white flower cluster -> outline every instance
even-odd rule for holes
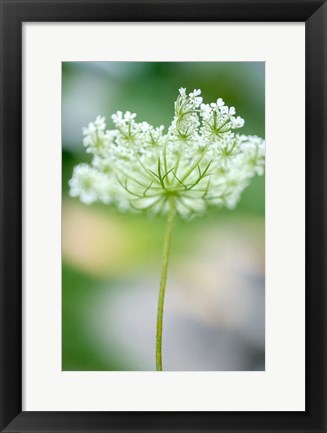
[[[240,128],[244,125],[244,120],[236,114],[235,108],[226,106],[222,98],[211,104],[203,104],[200,90],[195,90],[187,96],[186,89],[181,88],[175,104],[175,115],[166,135],[162,126],[156,128],[145,122],[137,123],[135,113],[117,111],[112,117],[114,129],[106,130],[105,118],[99,116],[83,130],[83,143],[86,149],[93,157],[91,164],[81,164],[75,167],[70,184],[70,194],[87,204],[97,201],[114,204],[122,211],[147,211],[154,214],[165,213],[172,204],[180,216],[189,217],[194,213],[203,212],[209,204],[234,208],[242,192],[254,175],[262,175],[264,171],[265,157],[265,141],[257,136],[248,136],[236,134],[233,130]]]

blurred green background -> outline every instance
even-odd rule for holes
[[[265,71],[263,62],[63,62],[62,67],[62,292],[62,370],[155,370],[155,336],[157,297],[161,268],[162,243],[166,219],[117,214],[111,207],[98,204],[86,206],[68,196],[68,184],[74,165],[84,161],[91,162],[83,147],[81,129],[100,114],[106,116],[108,129],[112,126],[110,115],[117,110],[137,112],[137,121],[146,121],[156,126],[163,124],[168,128],[173,116],[173,105],[180,87],[186,87],[189,92],[200,87],[205,102],[211,102],[220,97],[230,106],[236,106],[237,114],[245,119],[245,126],[238,132],[265,137]],[[205,215],[186,222],[178,221],[175,225],[167,286],[164,317],[163,360],[164,370],[188,371],[205,370],[265,370],[264,214],[265,206],[264,177],[256,177],[245,191],[237,208],[231,211],[217,208],[210,209]]]

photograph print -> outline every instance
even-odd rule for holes
[[[108,62],[62,62],[62,371],[265,371],[265,62]]]

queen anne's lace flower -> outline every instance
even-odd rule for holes
[[[114,204],[121,210],[134,212],[145,211],[155,214],[166,213],[173,202],[179,216],[188,217],[195,213],[203,212],[210,204],[234,208],[252,176],[264,174],[265,144],[263,139],[256,136],[239,135],[233,131],[244,126],[244,120],[237,115],[234,107],[228,107],[221,98],[210,104],[202,103],[201,91],[196,89],[188,95],[185,88],[181,88],[174,107],[175,111],[173,120],[165,135],[163,126],[153,127],[146,122],[136,123],[136,113],[118,111],[111,116],[115,128],[107,131],[104,117],[99,116],[83,130],[83,143],[87,150],[93,157],[91,165],[81,164],[75,167],[70,184],[70,194],[87,204],[97,201]]]

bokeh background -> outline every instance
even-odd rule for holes
[[[81,129],[100,114],[106,116],[110,128],[110,115],[117,110],[136,112],[138,121],[147,121],[155,126],[170,124],[173,116],[173,105],[180,87],[186,87],[189,92],[199,87],[206,102],[214,101],[221,96],[229,106],[235,106],[238,114],[246,120],[242,133],[265,136],[265,78],[264,63],[260,62],[164,62],[63,62],[62,67],[62,349],[62,370],[155,370],[155,337],[156,315],[165,219],[119,214],[109,207],[99,204],[87,206],[68,196],[68,182],[75,164],[90,160],[83,147]],[[204,215],[187,222],[177,221],[174,231],[165,303],[163,346],[163,368],[172,371],[265,370],[264,205],[264,177],[256,177],[244,193],[236,210],[212,208]]]

